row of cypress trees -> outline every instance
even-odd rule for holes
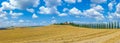
[[[116,29],[120,28],[120,23],[118,22],[114,22],[102,23],[86,23],[82,24],[81,22],[81,24],[77,24],[70,22],[69,23],[67,22],[63,23],[56,23],[56,25],[70,25],[79,27],[92,28],[105,29]]]

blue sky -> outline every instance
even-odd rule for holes
[[[12,26],[27,26],[42,25],[48,25],[54,23],[59,23],[68,21],[71,22],[80,23],[85,22],[83,23],[99,22],[105,22],[120,21],[120,1],[118,0],[0,0],[0,21],[1,27]]]

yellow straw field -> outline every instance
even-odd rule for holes
[[[0,43],[120,43],[120,30],[118,29],[99,29],[83,28],[77,27],[66,25],[49,25],[51,26],[37,27],[32,27],[20,28],[16,28],[8,30],[0,30]]]

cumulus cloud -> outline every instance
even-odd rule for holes
[[[82,0],[77,0],[77,2],[82,2]]]
[[[74,15],[77,17],[80,17],[80,15],[83,16],[90,18],[93,18],[97,20],[101,20],[104,19],[104,14],[103,16],[102,12],[104,9],[102,6],[98,5],[94,7],[93,7],[82,12],[80,12],[82,11],[74,7],[73,8],[69,10],[69,14]],[[65,15],[64,12],[63,15]]]
[[[32,9],[27,8],[26,10],[29,12],[34,13],[34,9],[30,8]]]
[[[113,3],[109,3],[108,6],[110,11],[111,10],[113,9]]]
[[[91,0],[92,3],[97,3],[98,4],[107,2],[107,0]]]
[[[10,13],[8,14],[10,14],[12,18],[18,18],[18,17],[23,15],[23,13],[16,13],[12,11],[10,11]]]
[[[58,15],[60,16],[67,16],[69,14],[65,13],[61,13],[61,14]]]
[[[1,8],[0,9],[5,10],[14,10],[15,9],[24,10],[24,9],[28,11],[29,12],[34,13],[34,9],[27,9],[30,8],[37,7],[39,5],[40,1],[41,0],[7,0],[9,1],[5,1],[1,3]],[[15,13],[11,11],[10,11],[9,15],[10,14],[12,18],[19,18],[17,17],[23,15],[23,13]],[[2,18],[3,14],[3,12],[1,16]],[[8,12],[7,11],[7,13],[8,13]]]
[[[53,24],[57,22],[58,21],[54,19],[56,18],[54,16],[50,18],[52,19],[51,22]]]
[[[82,12],[78,9],[74,7],[73,8],[69,10],[69,13],[73,15],[80,15]]]
[[[100,5],[98,5],[92,8],[93,9],[99,12],[101,12],[105,9]]]
[[[61,5],[61,2],[63,1],[59,0],[44,0],[46,6],[48,7],[52,7],[56,6]]]
[[[108,18],[111,19],[119,19],[120,17],[120,4],[119,2],[116,6],[116,11],[112,13],[108,13]]]
[[[64,12],[68,12],[70,10],[68,8],[64,8],[63,11]]]
[[[22,9],[22,10],[27,8],[36,7],[39,5],[39,0],[9,0],[9,2],[3,2],[2,4],[2,8],[6,10],[7,8],[7,10],[16,9]]]
[[[99,5],[97,6],[92,8],[84,11],[83,13],[86,17],[95,18],[96,20],[100,20],[104,19],[104,17],[102,13],[99,13],[103,10],[105,10]]]
[[[19,9],[25,9],[29,7],[37,7],[39,4],[39,0],[10,0],[10,4],[14,6]]]
[[[116,4],[116,1],[114,0],[112,1],[108,4],[109,10],[113,10],[113,8]]]
[[[120,15],[120,3],[118,3],[116,7],[116,13],[119,13]]]
[[[112,17],[114,16],[110,15],[106,17],[110,20],[114,18]]]
[[[5,17],[6,16],[6,12],[5,14],[4,12],[0,14],[0,17]]]
[[[115,20],[120,19],[120,14],[118,13],[108,13],[107,19],[108,18],[110,20]]]
[[[0,20],[1,18],[4,19],[8,19],[7,16],[7,12],[2,10],[1,8],[0,11]]]
[[[57,22],[55,19],[53,20],[51,20],[51,22],[52,24]]]
[[[2,4],[0,5],[2,5],[1,9],[6,10],[11,10],[16,8],[9,3],[7,2],[2,2]]]
[[[20,23],[23,23],[25,21],[23,20],[19,20]]]
[[[64,0],[65,2],[70,3],[76,3],[76,0]]]
[[[98,4],[90,4],[91,7],[94,7]]]
[[[45,6],[42,6],[38,9],[40,10],[39,13],[42,14],[60,14],[60,13],[57,8],[57,6],[60,6],[62,2],[62,0],[44,0],[45,4]]]
[[[0,11],[0,17],[6,17],[7,13],[2,11]]]
[[[43,14],[50,14],[51,9],[49,8],[47,8],[43,6],[42,6],[39,8],[40,12],[38,13]]]
[[[59,13],[56,7],[46,7],[42,6],[38,9],[40,10],[39,13],[42,14],[59,14]]]
[[[97,19],[98,20],[102,20],[104,18],[103,14],[102,14],[99,12],[93,9],[89,9],[85,11],[84,14],[84,15],[88,17]]]
[[[64,0],[65,2],[70,3],[82,2],[82,0]]]
[[[38,17],[35,13],[34,15],[33,13],[32,18],[38,18]]]

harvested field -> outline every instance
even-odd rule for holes
[[[22,28],[18,28],[7,30],[0,30],[0,35],[1,33],[0,38],[0,43],[120,43],[120,29],[99,29],[83,28],[77,27],[66,25],[52,25],[50,26],[40,27],[28,28],[30,27]]]

